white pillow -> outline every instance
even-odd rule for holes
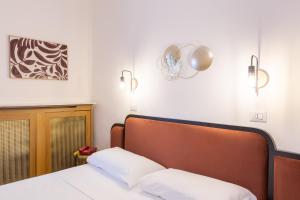
[[[167,169],[163,170],[149,174],[142,178],[140,184],[141,188],[144,192],[157,197],[167,200],[256,200],[256,198],[251,192],[244,188],[240,186],[219,180],[212,178],[179,170],[173,169]]]
[[[118,147],[107,149],[95,153],[88,157],[87,162],[94,166],[102,169],[110,175],[116,179],[128,185],[129,188],[133,187],[139,180],[143,176],[156,171],[161,170],[165,168],[159,164],[151,160],[146,158],[122,149]]]

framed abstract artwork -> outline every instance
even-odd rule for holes
[[[10,78],[27,79],[33,79],[56,80],[68,80],[68,50],[67,45],[43,41],[20,37],[13,36],[9,36],[10,48],[10,57],[9,61],[10,69]]]

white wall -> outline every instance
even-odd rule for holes
[[[0,82],[0,106],[10,105],[84,103],[94,101],[98,103],[95,114],[95,140],[101,148],[109,146],[109,129],[113,123],[123,121],[130,109],[130,94],[119,90],[119,78],[121,70],[125,67],[134,68],[139,82],[136,98],[139,114],[221,123],[251,126],[264,129],[272,135],[279,149],[300,153],[299,113],[300,109],[299,77],[300,23],[300,1],[260,0],[150,0],[42,0],[0,0]],[[9,79],[8,52],[8,35],[15,35],[69,44],[69,81],[21,80]],[[191,42],[209,46],[216,57],[211,68],[192,79],[169,82],[163,79],[157,65],[157,60],[165,48],[172,43],[186,44]],[[247,71],[250,55],[258,52],[258,19],[260,15],[262,19],[261,50],[261,65],[270,72],[271,80],[267,88],[263,89],[259,97],[252,96],[247,89]],[[249,123],[249,111],[268,111],[268,124]]]
[[[86,103],[91,101],[91,96],[92,46],[92,9],[90,0],[27,0],[0,0],[0,83],[0,105],[52,104],[77,103]],[[69,49],[69,81],[37,80],[18,80],[9,78],[9,61],[8,36],[10,35],[21,36],[48,41],[67,44]]]
[[[300,120],[298,116],[300,95],[298,87],[299,83],[299,70],[300,58],[297,54],[300,49],[298,36],[300,32],[299,27],[300,20],[299,11],[300,2],[291,0],[287,3],[277,0],[252,1],[248,0],[143,0],[104,0],[95,2],[94,43],[94,68],[93,97],[98,103],[96,110],[96,144],[102,148],[109,146],[109,129],[114,122],[122,122],[130,110],[130,98],[128,94],[119,90],[118,83],[121,70],[127,66],[135,67],[136,76],[139,81],[139,87],[136,94],[138,110],[138,114],[220,123],[242,125],[261,128],[269,132],[275,140],[279,149],[300,153],[300,134],[298,130]],[[163,79],[157,65],[157,60],[167,45],[174,43],[184,44],[190,42],[210,46],[215,56],[214,62],[210,69],[189,80],[181,80],[170,82]],[[261,90],[260,97],[256,97],[249,92],[247,82],[247,67],[250,63],[251,54],[258,54],[258,45],[259,37],[261,37],[261,66],[269,72],[271,79],[267,88]],[[262,124],[249,122],[249,114],[253,111],[268,111],[268,123]],[[258,36],[259,18],[261,15],[262,35]]]
[[[94,8],[94,35],[93,39],[94,43],[93,50],[93,62],[94,66],[93,71],[93,99],[96,103],[95,112],[95,143],[102,148],[109,146],[110,138],[110,128],[113,123],[118,122],[122,122],[128,111],[129,100],[127,94],[120,92],[119,83],[121,70],[126,66],[132,66],[132,53],[131,46],[132,42],[129,27],[131,26],[128,22],[128,18],[130,15],[130,9],[128,9],[128,2],[123,0],[103,1],[95,1]]]

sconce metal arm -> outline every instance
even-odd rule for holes
[[[132,92],[133,90],[133,84],[132,86],[133,82],[132,84],[134,78],[132,72],[129,70],[125,70],[127,69],[123,70],[122,69],[121,78],[124,77],[124,73],[129,73],[130,75],[130,79],[131,77],[130,82],[130,88]]]
[[[255,80],[256,78],[255,82],[256,80],[255,89],[256,95],[258,95],[258,89],[259,91],[258,84],[258,78],[259,64],[259,60],[257,56],[253,55],[251,57],[251,66],[255,66],[253,65],[254,59],[256,60],[255,73]]]
[[[253,64],[254,58],[256,61],[256,67],[260,66],[259,65],[259,60],[257,56],[253,55],[251,57],[251,66],[255,66]]]
[[[133,79],[133,75],[131,71],[129,70],[122,70],[122,78],[124,75],[124,73],[128,72],[126,73],[130,73],[131,79]]]

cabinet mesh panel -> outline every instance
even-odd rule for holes
[[[0,120],[0,185],[24,179],[29,177],[29,162],[30,164],[29,157],[30,145],[29,141],[30,137],[30,124],[29,120]]]
[[[75,166],[75,161],[73,155],[73,153],[86,144],[85,139],[86,131],[85,127],[86,121],[85,117],[79,116],[81,117],[71,117],[57,118],[51,119],[50,124],[51,137],[52,165],[52,172],[61,170]]]

